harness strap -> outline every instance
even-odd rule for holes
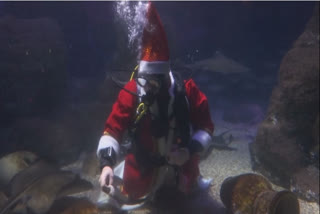
[[[134,77],[136,72],[139,67],[139,65],[136,65],[136,66],[133,71],[130,77],[130,82]]]
[[[146,113],[148,108],[147,109],[147,105],[145,103],[141,102],[138,106],[136,112],[137,115],[136,116],[134,123],[135,125],[139,123],[139,122]]]

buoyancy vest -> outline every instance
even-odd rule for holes
[[[170,104],[170,102],[163,105],[158,105],[162,108],[168,108],[168,105],[172,105],[172,113],[167,115],[165,118],[159,118],[152,122],[156,124],[155,127],[155,132],[151,133],[153,137],[158,138],[167,134],[170,128],[170,120],[175,119],[174,138],[173,143],[180,147],[186,147],[189,145],[191,136],[191,131],[189,109],[189,103],[186,94],[185,84],[181,77],[177,73],[173,73],[174,83],[173,92],[174,98],[173,103]],[[132,151],[135,155],[138,163],[144,169],[152,167],[157,167],[162,165],[166,163],[166,158],[162,155],[150,152],[145,149],[139,142],[136,135],[142,127],[140,126],[142,122],[146,115],[151,114],[145,105],[143,111],[139,110],[143,104],[143,98],[139,100],[137,108],[137,114],[135,118],[129,131],[131,138],[133,147]],[[164,111],[167,113],[169,111]]]

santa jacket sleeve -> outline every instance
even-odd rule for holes
[[[206,95],[202,92],[200,90],[192,79],[185,82],[186,94],[189,102],[190,110],[190,120],[193,130],[193,134],[192,139],[197,141],[201,143],[205,151],[212,139],[212,135],[214,130],[214,125],[211,118],[208,102]]]
[[[134,95],[128,92],[127,90],[136,93],[137,89],[134,79],[125,85],[125,90],[123,88],[120,92],[116,101],[113,105],[112,110],[105,123],[104,134],[100,139],[97,151],[98,156],[100,150],[108,147],[112,147],[118,156],[119,153],[119,141],[120,143],[124,132],[132,122],[132,118],[134,118],[135,113],[135,109],[137,101],[137,96]]]
[[[135,113],[137,101],[137,97],[131,94],[124,90],[121,90],[116,101],[113,106],[112,111],[105,123],[104,135],[100,139],[97,151],[98,155],[100,150],[110,146],[114,149],[117,154],[119,153],[119,146],[118,142],[120,142],[124,132],[128,127],[131,123]],[[202,93],[191,78],[191,80],[185,81],[186,95],[188,99],[190,110],[190,120],[192,127],[194,131],[192,138],[198,141],[202,144],[207,144],[211,139],[211,134],[213,133],[214,127],[210,114],[207,97],[203,92]],[[133,79],[124,87],[128,90],[135,92],[137,91],[136,83]]]

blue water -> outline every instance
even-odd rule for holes
[[[59,163],[65,163],[75,160],[81,151],[94,151],[102,132],[104,123],[119,90],[108,78],[109,73],[116,73],[121,80],[128,80],[131,72],[137,63],[141,20],[137,8],[143,8],[143,4],[137,7],[139,2],[127,2],[128,7],[119,7],[119,3],[110,1],[84,2],[6,2],[0,1],[0,138],[1,148],[0,155],[21,149],[31,150]],[[203,92],[207,95],[213,119],[227,112],[235,111],[234,106],[240,106],[238,115],[234,114],[234,122],[257,123],[261,121],[266,113],[272,91],[277,83],[277,76],[281,61],[294,42],[304,30],[307,22],[311,18],[315,2],[253,2],[249,1],[225,2],[168,2],[154,2],[164,26],[168,38],[172,68],[176,68],[178,72],[209,59],[216,64],[193,67],[192,77]],[[215,58],[217,52],[223,55],[223,60]]]

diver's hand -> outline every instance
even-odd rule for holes
[[[190,157],[189,150],[186,148],[180,148],[173,150],[169,153],[168,158],[168,163],[174,165],[182,166]]]
[[[113,183],[113,175],[114,177],[113,169],[111,167],[107,166],[105,166],[102,170],[99,180],[101,188],[102,187],[107,186],[111,186]]]

